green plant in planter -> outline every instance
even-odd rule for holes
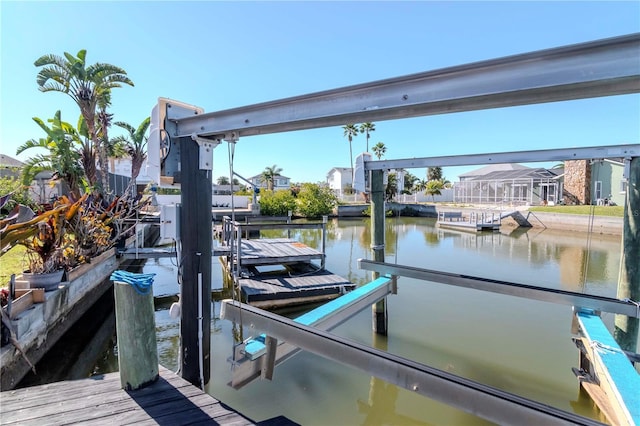
[[[69,257],[65,257],[65,249],[70,246],[70,237],[65,234],[65,216],[61,210],[57,213],[49,216],[47,220],[37,223],[37,232],[32,236],[25,239],[19,242],[27,248],[26,257],[28,268],[25,272],[36,273],[48,273],[57,271],[66,268]]]

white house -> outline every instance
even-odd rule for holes
[[[291,184],[291,180],[289,177],[278,175],[274,177],[273,187],[274,191],[286,189],[290,189]],[[256,187],[266,189],[268,184],[262,180],[262,174],[258,174],[247,179]]]
[[[347,167],[333,167],[327,174],[326,182],[331,189],[339,196],[343,195],[345,188],[351,188],[353,184],[353,176],[352,169]]]

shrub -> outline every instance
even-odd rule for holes
[[[289,190],[269,191],[271,190],[261,190],[259,202],[261,214],[268,216],[286,216],[289,211],[294,211],[296,207],[296,200]]]
[[[322,187],[316,184],[310,183],[304,183],[301,187],[296,200],[297,208],[296,212],[300,215],[308,218],[315,217],[332,214],[334,208],[337,204],[337,197],[329,187]]]

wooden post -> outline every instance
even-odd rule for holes
[[[622,299],[629,299],[640,303],[640,169],[640,158],[636,157],[631,160],[628,176],[628,182],[625,199],[620,275],[617,292],[617,298]],[[633,318],[622,315],[615,315],[615,322],[614,337],[623,350],[634,352],[637,350],[638,334],[640,329],[638,318]]]
[[[385,258],[385,237],[384,233],[385,229],[385,221],[384,198],[385,193],[383,179],[384,171],[380,170],[371,171],[371,221],[372,243],[373,260],[377,262],[384,262]],[[373,332],[383,335],[387,335],[388,317],[386,307],[386,298],[381,300],[372,306]],[[378,278],[380,273],[373,272],[373,279]]]
[[[153,292],[149,290],[148,294],[140,294],[130,284],[119,281],[114,281],[114,292],[118,354],[118,359],[121,387],[127,390],[137,390],[157,380],[159,373],[153,298]]]
[[[181,319],[180,328],[181,352],[181,374],[183,378],[198,387],[203,387],[210,380],[210,333],[211,311],[211,267],[212,245],[212,189],[211,170],[199,170],[199,145],[190,138],[178,138],[178,145],[180,149],[181,175],[180,237],[182,245]],[[198,291],[199,273],[202,285],[200,295]],[[199,304],[201,304],[202,317],[198,318]],[[200,343],[199,330],[202,336]]]

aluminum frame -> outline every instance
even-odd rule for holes
[[[438,271],[402,265],[358,259],[358,265],[360,269],[377,272],[383,274],[389,274],[462,287],[536,300],[590,309],[624,315],[640,319],[640,310],[637,305],[630,301],[626,301],[600,296],[586,294],[557,289],[553,289],[465,275]]]
[[[343,125],[352,122],[379,121],[466,111],[634,93],[640,92],[640,33],[633,34],[516,55],[367,83],[189,117],[166,117],[175,123],[170,137],[203,136],[221,138],[232,134],[237,137]]]

